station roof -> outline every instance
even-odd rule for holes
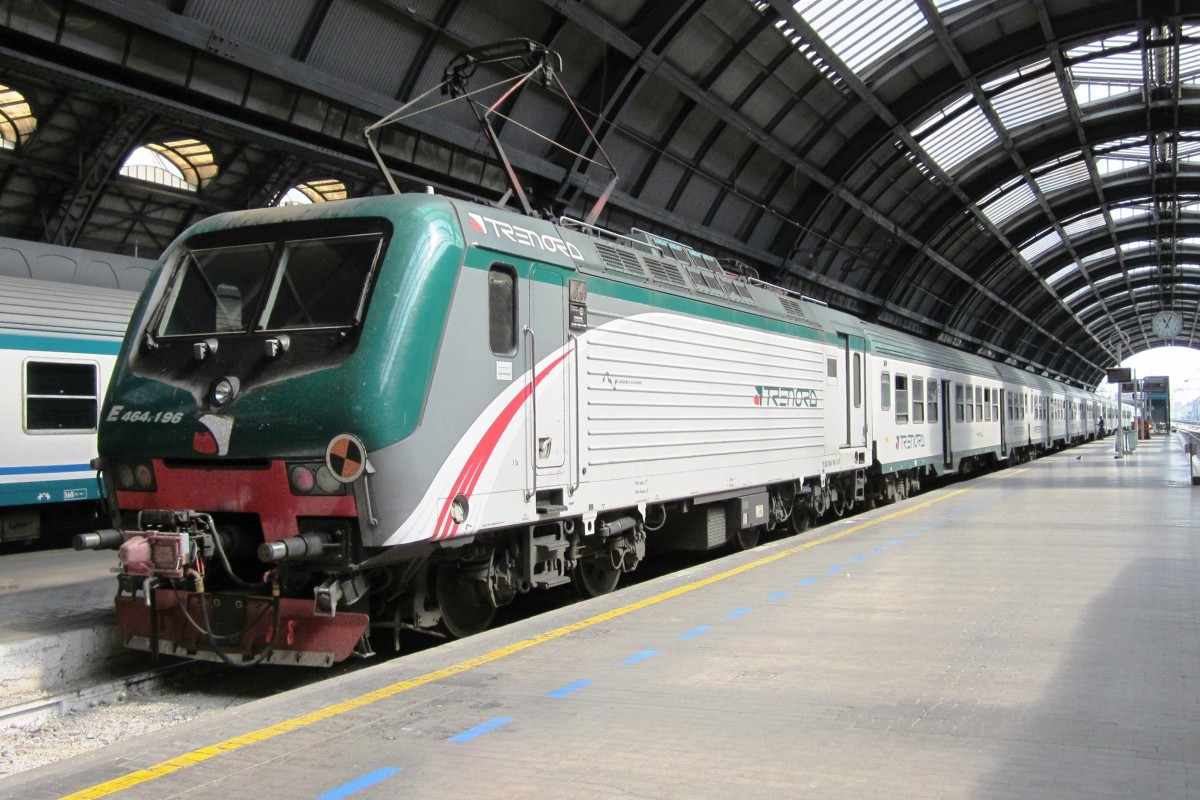
[[[437,84],[447,63],[464,50],[517,37],[544,43],[564,58],[560,76],[622,177],[598,222],[618,232],[635,226],[756,268],[760,275],[851,313],[1042,374],[1094,386],[1121,355],[1164,344],[1150,326],[1156,313],[1176,310],[1185,322],[1173,343],[1200,348],[1200,7],[1182,0],[800,0],[609,0],[594,2],[435,0],[68,0],[8,6],[0,35],[0,235],[153,257],[188,224],[217,211],[268,205],[298,186],[311,198],[331,184],[350,197],[388,191],[361,138],[364,127]],[[498,134],[537,210],[581,217],[605,184],[594,163],[559,148],[588,153],[583,126],[555,88],[537,85],[508,102]],[[435,188],[494,202],[507,185],[470,111],[446,106],[405,120],[380,140],[384,155],[402,189]],[[158,152],[177,183],[165,186],[122,166],[138,146]],[[481,69],[480,86],[513,75],[497,67]]]

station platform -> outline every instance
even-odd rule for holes
[[[943,488],[885,508],[486,632],[8,778],[0,783],[1,798],[318,798],[697,798],[1200,798],[1200,504],[1178,436],[1140,442],[1135,453],[1115,460],[1111,438]]]
[[[112,570],[118,565],[114,552],[76,552],[67,548],[0,556],[0,705],[5,707],[47,696],[93,679],[101,665],[125,661],[125,651],[116,635],[113,605],[116,583]]]

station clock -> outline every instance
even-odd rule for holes
[[[1182,331],[1183,321],[1181,316],[1177,311],[1165,310],[1156,314],[1152,320],[1152,330],[1155,335],[1163,339],[1173,339]]]

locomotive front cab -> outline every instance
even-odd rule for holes
[[[339,212],[280,209],[225,215],[206,222],[169,251],[127,336],[102,416],[99,448],[115,528],[81,538],[77,547],[119,547],[118,629],[130,647],[239,664],[262,662],[325,666],[366,650],[368,578],[358,566],[369,556],[362,530],[373,522],[367,487],[367,442],[383,445],[404,436],[424,398],[423,362],[433,359],[414,332],[419,322],[438,327],[437,304],[421,300],[441,284],[421,272],[446,258],[456,266],[452,230],[427,211],[423,220],[411,200],[391,198],[391,203],[348,201]],[[392,357],[393,370],[380,369],[380,351],[407,345],[403,359]],[[397,224],[403,228],[402,253],[388,262]],[[356,205],[384,213],[350,214]],[[369,314],[374,293],[385,299]]]

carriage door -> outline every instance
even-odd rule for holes
[[[527,469],[527,493],[541,512],[565,509],[564,487],[567,482],[568,420],[568,401],[572,385],[570,377],[575,367],[574,360],[565,357],[566,332],[564,280],[560,270],[534,266],[530,273],[526,322],[522,330],[526,378],[535,387],[525,412],[529,427],[528,451],[533,469]]]
[[[844,355],[845,393],[845,433],[843,440],[845,447],[866,448],[866,407],[864,391],[865,381],[865,343],[863,338],[839,334],[839,345]]]
[[[952,414],[954,410],[953,400],[951,392],[951,380],[941,380],[941,400],[944,466],[947,470],[953,468],[953,455],[951,435],[952,427]]]
[[[1000,424],[1001,432],[1000,438],[1001,448],[1001,455],[1007,457],[1009,451],[1007,440],[1008,425],[1007,421],[1011,415],[1011,410],[1008,405],[1008,392],[1002,388],[998,390],[1000,392],[999,405]]]

